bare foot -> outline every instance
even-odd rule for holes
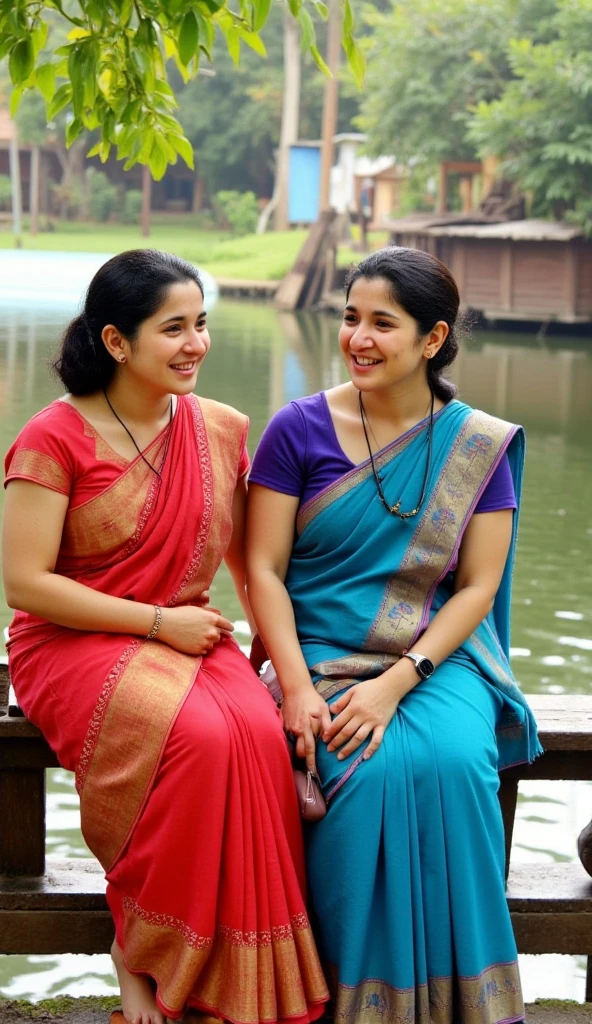
[[[123,1014],[127,1024],[165,1024],[165,1018],[157,1006],[152,986],[146,975],[130,973],[125,966],[122,951],[115,939],[111,948],[111,954],[117,973],[120,988]]]

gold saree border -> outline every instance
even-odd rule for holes
[[[112,868],[124,848],[145,803],[168,736],[182,703],[201,664],[201,659],[182,654],[157,641],[144,641],[126,657],[126,651],[108,677],[96,707],[84,745],[78,781],[81,801],[81,826],[85,841],[107,872]]]
[[[303,506],[297,517],[296,528],[297,535],[300,535],[313,519],[337,500],[344,496],[360,484],[373,473],[371,460],[367,460],[360,465],[356,467],[335,483],[330,485],[316,497],[311,500]],[[378,470],[397,456],[426,428],[426,423],[423,421],[407,434],[398,439],[380,453],[374,456],[374,466]]]
[[[118,559],[123,559],[136,547],[155,503],[160,483],[159,478],[139,456],[107,489],[82,504],[68,510],[65,519],[62,546],[62,554],[95,560],[115,552]],[[146,457],[158,471],[162,463],[168,445],[169,433],[160,435],[146,450]]]
[[[187,1004],[208,1007],[227,1019],[246,1024],[303,1016],[307,1011],[307,1004],[324,1002],[329,996],[319,963],[309,921],[305,913],[296,914],[286,925],[261,932],[245,932],[220,925],[214,935],[200,936],[178,918],[147,911],[131,898],[124,897],[124,944],[126,965],[130,970],[148,974],[157,981],[159,1001],[169,1010],[180,1012]]]
[[[446,573],[454,555],[462,530],[479,491],[516,429],[513,425],[474,409],[462,425],[449,452],[445,465],[401,563],[389,581],[379,609],[364,646],[366,650],[401,653],[412,645],[421,627],[426,607],[438,583]]]
[[[400,656],[396,654],[367,652],[357,652],[351,655],[318,663],[311,668],[312,672],[321,676],[315,687],[318,693],[326,700],[347,687],[354,684],[360,680],[382,674],[398,662]]]
[[[243,441],[248,425],[248,418],[233,408],[215,401],[191,395],[191,403],[195,435],[200,461],[204,499],[204,509],[194,548],[194,554],[182,582],[170,603],[179,604],[198,599],[207,591],[226,551],[232,534],[232,500],[238,477],[239,462]]]
[[[378,979],[366,979],[355,986],[348,986],[338,982],[336,967],[329,968],[330,986],[335,997],[334,1020],[337,1024],[376,1024],[382,1020],[392,1024],[455,1024],[459,1010],[463,1024],[507,1024],[524,1020],[524,1011],[518,965],[516,961],[489,966],[475,977],[431,977],[426,984],[404,989],[396,988]]]
[[[15,454],[11,462],[9,471],[6,477],[6,482],[15,479],[25,479],[66,495],[70,494],[70,480],[66,471],[59,463],[46,453],[39,452],[33,449],[21,448]]]

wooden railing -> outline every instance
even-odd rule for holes
[[[8,700],[8,675],[5,667],[0,665],[0,953],[43,954],[65,952],[108,952],[114,934],[105,898],[103,873],[95,859],[45,860],[45,769],[58,765],[55,757],[38,730]],[[519,784],[521,780],[592,780],[592,696],[529,696],[546,753],[531,765],[522,765],[501,773],[500,799],[505,825],[507,862],[509,867],[507,896],[519,951],[525,953],[554,953],[589,955],[585,998],[592,1001],[592,879],[580,863],[510,864],[510,853]],[[579,837],[582,862],[592,874],[592,825]]]

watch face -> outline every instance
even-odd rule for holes
[[[429,659],[424,657],[417,665],[417,669],[422,678],[426,679],[434,673],[435,667],[433,663]]]

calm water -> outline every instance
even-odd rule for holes
[[[592,337],[580,341],[568,337],[537,340],[534,335],[479,331],[465,347],[454,369],[461,397],[469,403],[526,426],[528,447],[522,517],[514,585],[513,626],[513,666],[526,692],[589,692],[592,680],[592,480],[589,441],[592,434]],[[210,325],[213,345],[200,378],[200,392],[238,407],[250,415],[252,451],[270,415],[289,400],[339,383],[343,378],[336,340],[338,317],[281,313],[263,305],[222,301],[211,310]],[[0,307],[0,447],[4,453],[25,420],[59,394],[47,365],[68,312]],[[592,787],[583,783],[540,783],[522,787],[515,837],[514,860],[575,860],[577,832],[592,817]],[[12,997],[37,998],[67,992],[78,994],[114,992],[115,980],[108,957],[57,956],[53,957],[0,957],[0,993]],[[79,831],[78,805],[71,776],[64,771],[52,772],[49,796],[49,855],[87,856]],[[526,999],[544,996],[583,999],[583,962],[569,957],[523,957]],[[216,604],[240,626],[241,612],[226,575],[222,572],[214,585]],[[11,616],[0,594],[0,625],[6,626]]]

